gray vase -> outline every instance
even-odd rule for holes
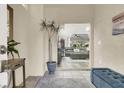
[[[52,62],[48,61],[47,63],[47,67],[49,72],[49,74],[54,74],[56,69],[56,61],[50,61]]]

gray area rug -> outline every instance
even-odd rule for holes
[[[80,79],[66,78],[55,78],[51,79],[41,78],[36,86],[36,88],[91,88],[90,84],[85,80],[84,79]]]
[[[49,75],[48,73],[45,73],[44,77],[41,77],[41,78],[37,83],[35,87],[36,88],[92,88],[92,85],[88,82],[89,81],[84,78],[65,78],[57,77],[53,75]]]

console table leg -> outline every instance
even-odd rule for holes
[[[25,63],[23,66],[23,87],[25,87]]]
[[[13,83],[13,88],[15,88],[15,71],[12,71]]]

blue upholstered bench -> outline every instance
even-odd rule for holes
[[[91,82],[98,88],[124,88],[124,75],[123,75],[112,70],[108,68],[92,68],[91,75]]]

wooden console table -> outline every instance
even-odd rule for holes
[[[20,58],[18,59],[3,60],[2,63],[2,69],[3,71],[9,69],[13,70],[12,71],[13,87],[13,88],[20,87],[25,87],[25,58]],[[15,70],[21,67],[22,67],[23,67],[23,86],[16,86],[15,81],[16,81],[15,76]]]

